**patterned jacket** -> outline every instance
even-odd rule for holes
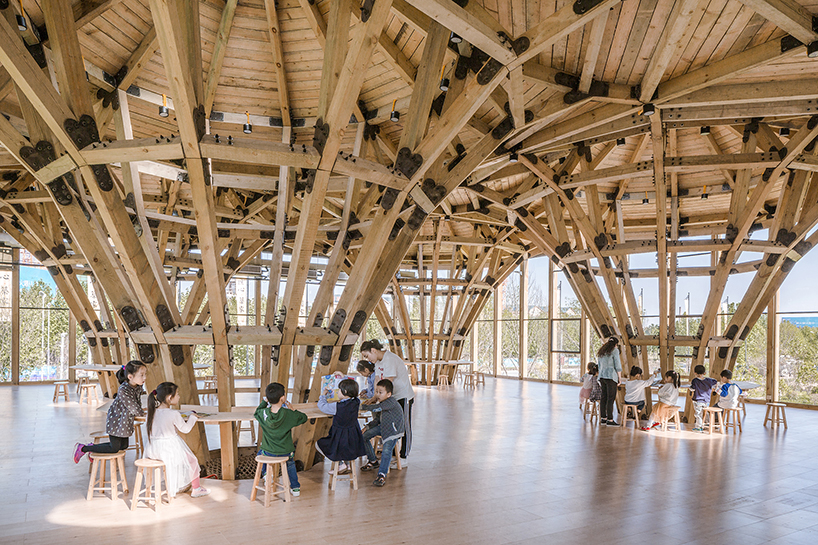
[[[144,391],[141,386],[131,386],[129,382],[125,381],[120,386],[116,396],[111,405],[108,411],[106,423],[106,432],[111,436],[126,438],[130,437],[134,432],[134,418],[137,416],[143,416],[144,412],[141,402],[141,396]]]

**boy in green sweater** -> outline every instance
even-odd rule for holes
[[[288,457],[287,471],[293,496],[300,496],[300,486],[297,475],[294,459],[294,446],[292,438],[291,429],[304,423],[309,419],[304,413],[291,409],[285,398],[285,389],[282,384],[275,382],[268,385],[265,392],[267,398],[262,401],[254,413],[254,417],[258,421],[262,434],[262,441],[258,455],[281,457]]]

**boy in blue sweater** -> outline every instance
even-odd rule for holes
[[[379,487],[384,487],[396,443],[404,434],[404,418],[403,411],[399,403],[392,397],[393,389],[393,382],[388,379],[382,379],[377,383],[372,400],[375,404],[368,404],[368,408],[372,411],[373,418],[363,430],[363,435],[368,461],[360,470],[368,471],[378,467],[378,475],[373,484]],[[382,453],[379,465],[370,439],[379,435],[382,437]]]
[[[694,369],[695,377],[691,382],[689,390],[689,395],[691,396],[694,410],[695,422],[694,432],[703,432],[703,409],[710,406],[711,398],[712,389],[719,383],[716,380],[705,375],[706,371],[704,365],[697,365]]]

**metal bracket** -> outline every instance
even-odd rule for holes
[[[142,344],[138,344],[137,347],[139,353],[140,359],[143,363],[150,364],[155,360],[155,355],[153,349],[151,345]]]
[[[388,211],[392,208],[399,194],[399,190],[389,187],[391,188],[387,188],[381,198],[380,204],[383,209]]]
[[[54,161],[56,158],[53,145],[49,142],[44,140],[37,143],[35,147],[27,146],[22,147],[19,152],[22,159],[35,171],[39,170]]]
[[[609,327],[608,325],[604,323],[600,325],[600,331],[601,335],[603,338],[607,338],[611,336],[612,335],[612,331]]]
[[[206,124],[207,116],[205,112],[204,105],[200,104],[192,110],[192,115],[195,129],[197,136],[197,140],[201,140],[204,136],[206,132]]]
[[[804,45],[801,41],[797,39],[790,35],[785,35],[787,36],[782,37],[780,43],[780,50],[782,54],[798,47]]]
[[[84,114],[77,120],[69,118],[64,121],[63,125],[70,138],[79,149],[81,149],[95,142],[100,142],[99,135],[95,121],[90,115]]]
[[[320,154],[322,155],[329,135],[330,128],[328,124],[324,122],[322,118],[319,118],[316,122],[314,129],[313,145]]]
[[[157,318],[159,322],[162,327],[163,332],[166,332],[174,328],[175,326],[172,315],[167,307],[163,304],[159,304],[156,308],[156,312]]]
[[[350,325],[350,331],[356,334],[359,334],[368,316],[366,312],[362,310],[356,312]]]
[[[375,0],[364,0],[363,4],[360,9],[361,13],[361,20],[364,24],[368,21],[371,15]]]
[[[114,183],[106,164],[99,164],[90,166],[96,178],[98,185],[102,191],[108,192],[112,190],[114,186]]]
[[[416,207],[412,214],[408,220],[407,224],[411,230],[416,231],[421,227],[428,213],[419,207]]]
[[[137,310],[131,306],[126,306],[121,309],[120,313],[126,325],[130,331],[134,331],[139,329],[144,325],[138,314]]]
[[[501,62],[493,58],[489,58],[488,62],[481,68],[477,75],[476,80],[479,85],[487,85],[497,74],[503,66]]]
[[[42,43],[39,42],[31,45],[26,44],[26,47],[34,60],[37,64],[39,68],[43,69],[47,67],[47,61]]]
[[[446,188],[443,186],[437,185],[433,179],[428,178],[423,181],[422,186],[423,191],[436,206],[446,195]]]
[[[302,179],[304,180],[306,193],[310,194],[313,190],[316,174],[316,169],[302,169]]]
[[[337,335],[340,331],[346,318],[346,312],[343,308],[338,308],[334,314],[328,329]]]
[[[496,140],[500,140],[507,136],[514,128],[514,122],[512,117],[509,114],[505,119],[498,124],[492,131],[492,137]]]
[[[67,206],[71,204],[73,200],[73,197],[71,192],[67,185],[62,178],[58,178],[47,184],[58,204],[63,206]]]
[[[401,218],[397,218],[395,222],[388,238],[389,241],[395,240],[401,229],[405,226],[405,222]]]
[[[407,147],[404,147],[399,150],[395,161],[395,165],[407,178],[411,178],[417,171],[423,163],[423,157],[419,154],[413,154],[411,150]]]

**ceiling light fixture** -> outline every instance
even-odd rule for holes
[[[17,21],[19,32],[23,32],[27,30],[27,25],[22,0],[20,0],[20,6],[21,14],[16,15],[16,23]]]
[[[645,103],[647,104],[644,104],[640,112],[640,114],[646,116],[650,116],[654,114],[655,112],[655,108],[654,104],[650,103]]]
[[[710,126],[702,126],[700,129],[700,134],[703,135],[709,135],[711,131],[710,130]]]
[[[455,33],[451,31],[450,38],[450,42],[454,44],[459,44],[463,41],[461,37]]]
[[[616,141],[616,145],[619,146],[624,146],[626,142],[626,140],[623,136],[622,138],[617,138]]]
[[[169,116],[169,110],[167,106],[167,98],[166,94],[162,94],[162,104],[159,108],[159,116],[165,118]]]
[[[790,129],[787,127],[781,127],[779,130],[779,136],[790,136]]]
[[[392,110],[390,114],[390,121],[394,122],[398,122],[400,118],[400,113],[395,109],[396,103],[396,98],[393,102]]]
[[[246,113],[247,121],[243,126],[243,132],[246,134],[251,134],[252,132],[252,126],[250,123],[250,119],[249,112],[244,112]]]

